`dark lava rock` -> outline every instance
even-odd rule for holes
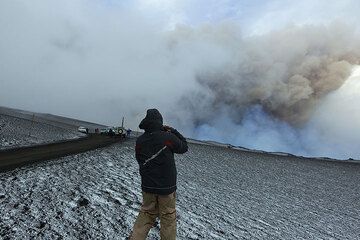
[[[38,228],[41,229],[45,227],[46,226],[46,222],[41,221],[39,224]]]
[[[0,239],[8,240],[12,239],[8,236],[12,233],[13,233],[13,232],[9,226],[2,226],[0,229]]]
[[[154,228],[160,228],[160,225],[158,220],[156,220],[153,225]]]
[[[57,213],[55,214],[57,214],[56,218],[58,218],[58,219],[63,217],[64,213],[61,211],[57,211]]]
[[[90,205],[88,204],[90,203],[89,200],[83,197],[81,197],[77,202],[79,207]]]
[[[5,197],[5,195],[1,194],[0,197],[0,199],[4,199]]]
[[[30,209],[26,204],[23,208],[23,213],[25,213],[29,211]]]

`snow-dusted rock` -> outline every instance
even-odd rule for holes
[[[0,114],[0,149],[4,149],[22,146],[26,146],[43,143],[47,143],[62,140],[78,138],[85,135],[74,130],[66,129],[51,125],[25,119]]]
[[[360,164],[300,159],[295,157],[270,155],[236,150],[217,146],[190,144],[190,151],[184,155],[177,156],[178,176],[177,206],[178,214],[178,239],[360,239],[360,213],[358,184],[360,179]],[[134,157],[134,140],[108,147],[39,164],[0,174],[0,238],[21,239],[125,239],[130,232],[141,202],[140,179],[138,173],[138,166]],[[149,239],[158,239],[159,225],[151,230]]]

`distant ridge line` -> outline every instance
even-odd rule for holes
[[[214,141],[210,140],[200,140],[188,138],[187,139],[189,142],[194,144],[205,145],[222,147],[230,149],[255,153],[265,154],[269,155],[282,156],[292,157],[300,159],[318,161],[336,162],[360,164],[360,160],[350,159],[345,160],[337,159],[326,157],[307,157],[299,155],[295,155],[290,153],[282,152],[269,152],[261,150],[251,149],[239,146],[235,146],[231,144],[228,144]]]

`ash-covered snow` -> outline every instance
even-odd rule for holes
[[[0,114],[0,149],[4,149],[22,146],[25,146],[43,143],[47,143],[62,140],[78,138],[85,135],[81,133],[74,130],[66,129],[35,121],[33,122],[29,120]]]
[[[360,164],[353,164],[299,159],[292,157],[278,156],[247,152],[215,146],[190,144],[189,152],[184,155],[177,155],[178,179],[177,204],[178,218],[178,239],[360,239],[360,194],[358,185],[360,178]],[[129,234],[141,203],[140,180],[138,173],[138,166],[134,157],[134,139],[108,147],[50,161],[0,174],[0,239],[125,239]],[[149,239],[159,239],[159,226],[151,230]]]

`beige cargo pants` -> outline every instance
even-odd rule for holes
[[[149,230],[153,227],[157,217],[161,218],[160,219],[160,234],[161,240],[176,240],[176,211],[175,206],[176,198],[176,194],[175,192],[168,195],[162,195],[147,193],[143,192],[143,202],[138,216],[136,220],[134,225],[132,234],[130,238],[132,240],[145,240],[148,234]]]

